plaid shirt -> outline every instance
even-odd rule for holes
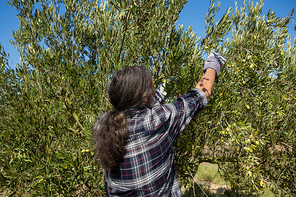
[[[186,94],[178,98],[176,102],[167,104],[160,104],[162,97],[160,92],[156,89],[156,99],[158,102],[150,108],[144,107],[140,107],[124,112],[128,119],[127,128],[129,136],[126,142],[126,153],[123,160],[117,168],[107,171],[103,169],[105,177],[106,196],[143,196],[147,197],[156,196],[182,196],[180,186],[174,164],[174,157],[173,142],[181,132],[189,123],[197,112],[205,108],[207,104],[207,100],[205,94],[197,88],[191,90]]]

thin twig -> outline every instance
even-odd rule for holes
[[[123,36],[120,49],[117,60],[117,64],[119,62],[121,54],[123,47],[124,42],[127,29],[127,26],[129,21],[130,11],[128,11],[128,12],[125,23],[125,27]]]
[[[198,182],[196,182],[190,170],[189,171],[190,175],[193,180],[193,186],[194,192],[193,190],[194,196],[195,197],[196,197],[195,193],[194,182],[197,183],[197,184],[206,197],[208,197],[208,196],[204,191]]]
[[[276,183],[277,186],[278,184],[278,183],[280,179],[280,178],[282,175],[287,169],[287,168],[283,170],[279,176],[278,179]]]

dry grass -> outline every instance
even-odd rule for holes
[[[218,166],[214,164],[206,163],[202,163],[199,167],[197,173],[194,178],[194,185],[185,189],[186,188],[182,188],[183,193],[184,197],[197,196],[195,197],[207,196],[211,197],[222,196],[227,196],[223,194],[226,190],[230,190],[230,188],[227,184],[225,180],[222,178],[218,172]]]
[[[201,163],[198,169],[198,171],[194,178],[197,180],[203,181],[207,181],[215,184],[222,185],[227,185],[227,184],[223,178],[222,178],[218,172],[218,165],[209,163]]]
[[[185,197],[206,197],[204,196],[213,197],[222,197],[233,196],[231,189],[228,183],[223,179],[218,172],[218,167],[216,164],[206,163],[201,163],[198,169],[198,171],[194,178],[194,185],[191,186],[186,188],[182,187],[182,192],[184,196]],[[263,197],[275,197],[275,195],[268,189],[264,189],[264,194],[260,196]]]

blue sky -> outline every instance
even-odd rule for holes
[[[9,41],[9,39],[13,39],[11,32],[18,29],[19,21],[17,17],[16,18],[17,13],[14,9],[7,5],[6,0],[0,0],[0,42],[5,49],[6,52],[10,54],[9,65],[12,67],[19,62],[19,53]],[[186,30],[190,26],[192,26],[193,31],[197,33],[197,36],[203,36],[204,28],[204,20],[209,7],[209,0],[188,0],[188,2],[181,13],[179,21],[176,23],[179,25],[183,24]],[[277,16],[283,17],[287,16],[293,7],[296,6],[296,0],[265,0],[262,14],[266,15],[269,9],[275,12]],[[235,8],[235,0],[220,0],[221,4],[220,10],[216,18],[219,19],[227,9],[229,7]],[[294,25],[290,23],[288,33],[290,33],[292,42],[296,36],[296,31],[294,31]],[[244,0],[237,0],[239,8],[242,4]],[[294,24],[296,21],[296,15],[293,16]],[[258,0],[253,0],[255,4]],[[218,3],[218,0],[215,1]],[[295,10],[296,13],[296,7]]]
[[[186,30],[190,26],[192,26],[192,30],[197,33],[197,36],[203,36],[204,28],[204,20],[209,8],[209,0],[188,0],[188,2],[180,14],[180,18],[178,24],[183,24]],[[276,16],[282,17],[286,17],[292,9],[296,4],[296,0],[264,0],[264,4],[262,12],[262,15],[267,15],[269,8],[276,13]],[[221,2],[220,10],[216,16],[216,20],[220,19],[221,17],[229,7],[233,7],[232,8],[234,12],[235,6],[235,2],[237,2],[239,8],[242,6],[244,1],[242,0],[216,0],[216,3]],[[293,24],[290,24],[288,33],[291,35],[292,42],[296,36],[296,32],[294,29],[294,24],[296,21],[296,13],[293,18]],[[254,4],[257,2],[260,2],[260,0],[253,0]],[[295,8],[295,14],[296,12],[296,6]],[[248,1],[247,4],[248,6]]]

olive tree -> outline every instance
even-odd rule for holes
[[[205,37],[198,37],[190,28],[186,30],[175,24],[187,0],[144,0],[140,1],[126,0],[99,1],[95,0],[12,0],[7,3],[17,10],[20,23],[20,29],[12,33],[14,38],[12,42],[21,55],[21,63],[17,65],[15,70],[10,68],[7,62],[8,57],[1,46],[1,87],[0,126],[1,130],[0,175],[1,192],[5,195],[78,196],[104,196],[104,181],[100,165],[94,155],[94,145],[92,135],[92,126],[99,114],[112,108],[106,96],[107,85],[114,71],[125,66],[141,65],[150,69],[156,86],[168,80],[166,88],[168,92],[166,102],[171,102],[194,86],[201,76],[205,56],[213,47],[229,59],[218,78],[206,109],[196,117],[175,143],[175,160],[180,180],[183,185],[191,183],[200,163],[207,162],[218,164],[220,173],[230,182],[232,189],[240,195],[260,192],[263,187],[272,187],[275,193],[295,194],[295,121],[295,40],[292,44],[287,33],[287,26],[293,13],[285,18],[279,18],[272,12],[262,15],[262,1],[255,5],[250,1],[247,9],[246,0],[240,9],[236,5],[234,13],[230,7],[219,20],[214,18],[221,4],[210,1],[209,11],[205,20]]]

